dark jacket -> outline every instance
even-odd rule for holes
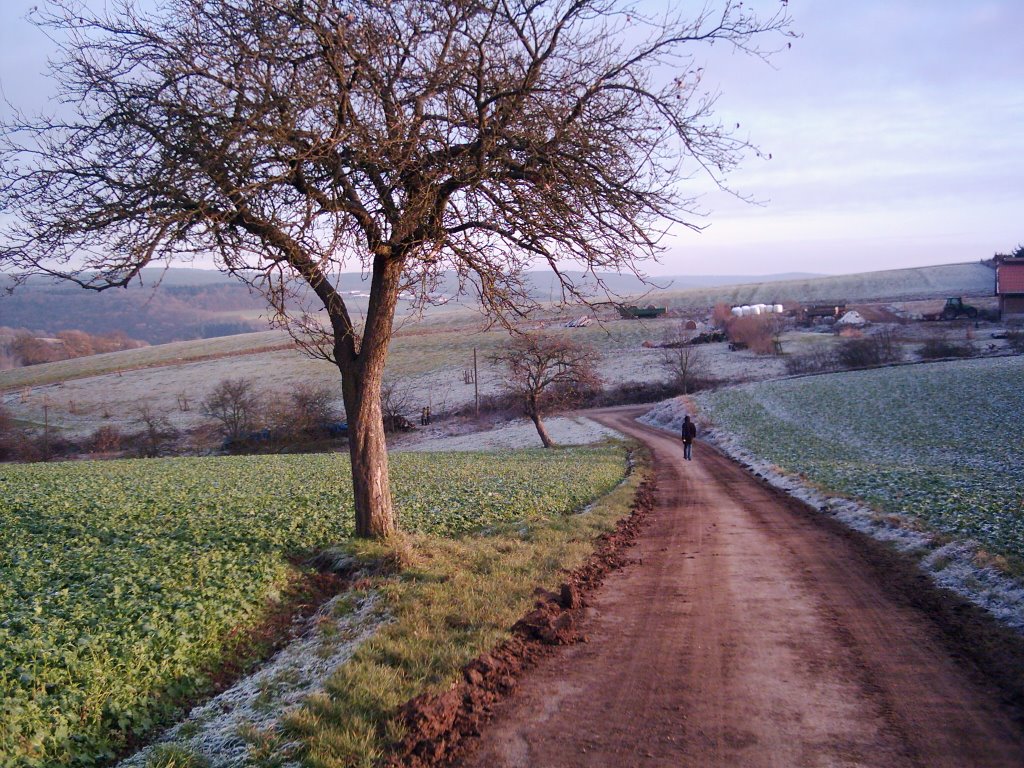
[[[692,442],[697,434],[697,430],[695,424],[691,421],[684,420],[682,427],[682,438],[683,442]]]

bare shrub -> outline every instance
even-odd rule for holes
[[[324,430],[327,425],[339,420],[339,415],[334,403],[336,394],[331,388],[304,383],[300,383],[289,395],[292,415],[292,421],[296,429],[307,435],[312,435]]]
[[[400,380],[385,381],[381,388],[381,405],[385,432],[391,433],[396,431],[408,429],[413,425],[404,414],[411,412],[413,407],[411,395]]]
[[[95,349],[92,338],[90,335],[82,331],[74,330],[59,331],[55,336],[63,342],[63,356],[67,358],[75,358],[85,356],[89,356],[95,353]]]
[[[714,305],[712,316],[714,327],[722,329],[726,328],[729,320],[733,317],[730,305],[721,302]]]
[[[838,361],[841,367],[847,369],[861,368],[875,366],[881,363],[877,347],[870,338],[853,338],[845,341],[838,349],[836,353]]]
[[[892,328],[884,328],[873,334],[871,338],[874,339],[879,348],[881,358],[885,363],[898,362],[904,358],[904,351],[899,342],[899,338]]]
[[[330,425],[340,419],[333,404],[334,392],[329,388],[300,382],[293,390],[264,397],[259,421],[269,429],[269,437],[262,441],[280,447],[301,443],[320,437],[326,436]]]
[[[247,379],[222,379],[203,401],[201,407],[203,413],[218,422],[224,437],[227,441],[240,441],[257,425],[259,406],[259,399],[254,391],[253,383]]]
[[[110,425],[104,425],[95,430],[89,438],[87,442],[87,448],[90,453],[104,454],[115,453],[121,450],[122,446],[123,436],[121,432],[117,427]]]
[[[29,462],[48,461],[54,454],[51,441],[43,436],[41,432],[29,430],[19,430],[9,459],[16,461]]]
[[[584,404],[588,407],[605,407],[629,404],[659,402],[676,396],[680,393],[673,382],[647,381],[640,382],[635,381],[621,383],[603,390],[592,399]],[[699,388],[705,388],[705,382],[701,382],[700,386],[694,386],[691,391],[695,391]],[[710,381],[706,383],[710,387]]]
[[[845,341],[837,351],[837,358],[841,367],[848,369],[870,367],[898,362],[902,357],[902,350],[896,342],[894,334],[889,329],[872,335]]]
[[[146,457],[156,457],[165,451],[168,443],[178,437],[178,432],[173,426],[168,416],[147,402],[143,402],[136,410],[135,425],[141,429],[138,436],[140,452]]]
[[[976,355],[974,348],[969,344],[951,341],[947,339],[929,339],[918,349],[918,354],[921,359],[930,360],[949,358],[967,358]]]
[[[743,345],[758,354],[766,355],[781,354],[781,346],[778,338],[783,329],[783,320],[775,315],[749,315],[738,317],[731,317],[727,322],[726,327],[729,338],[734,344]]]
[[[42,363],[54,362],[107,352],[146,346],[146,342],[133,341],[121,332],[104,336],[93,335],[79,330],[66,330],[58,332],[53,338],[45,337],[25,329],[14,331],[5,329],[9,334],[0,346],[0,354],[5,359],[0,369],[34,365]]]
[[[1024,353],[1024,331],[1009,331],[1006,335],[1007,342],[1011,349],[1012,349],[1018,353]]]
[[[18,449],[24,439],[22,431],[17,428],[15,420],[8,409],[0,404],[0,461],[9,461],[18,457]]]
[[[24,366],[28,366],[61,360],[63,356],[60,343],[55,341],[37,337],[27,332],[22,332],[16,337],[11,345],[13,356]]]
[[[840,363],[834,350],[822,347],[818,347],[811,350],[797,354],[788,355],[785,360],[786,369],[788,373],[794,375],[832,371],[839,369]]]

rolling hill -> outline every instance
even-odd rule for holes
[[[76,285],[35,278],[0,298],[0,326],[28,329],[43,336],[73,329],[93,334],[123,333],[130,338],[154,344],[219,337],[267,330],[269,313],[262,295],[252,293],[240,280],[213,270],[179,268],[161,269],[143,269],[142,281],[125,289],[112,289],[101,292],[85,290]],[[731,276],[677,276],[653,278],[649,286],[633,276],[602,274],[601,278],[612,295],[624,297],[653,290],[676,290],[813,278],[809,275]],[[361,273],[340,274],[337,283],[352,311],[357,317],[365,312],[369,282]],[[541,302],[555,301],[561,296],[557,281],[551,272],[533,272],[528,275],[529,292]],[[428,316],[472,305],[471,298],[455,298],[459,287],[455,276],[449,273],[441,280],[436,292],[440,300],[454,299],[452,304],[428,310]],[[594,280],[569,271],[568,276],[593,290]],[[0,292],[11,283],[0,278]],[[410,308],[409,302],[402,303],[403,311]]]

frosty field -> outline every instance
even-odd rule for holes
[[[1019,356],[926,364],[757,383],[697,396],[702,415],[716,426],[738,436],[744,448],[829,492],[860,499],[884,512],[904,516],[956,537],[973,539],[992,552],[1024,560],[1024,358]]]
[[[338,455],[292,455],[10,465],[0,468],[0,758],[0,766],[90,765],[109,758],[132,738],[147,733],[182,702],[203,689],[234,631],[259,621],[264,605],[296,571],[286,556],[311,552],[343,539],[351,532],[351,487],[347,459]],[[392,457],[392,483],[403,528],[451,537],[513,520],[573,512],[616,486],[626,468],[621,449],[606,447],[545,452],[536,450],[487,454],[405,454]]]

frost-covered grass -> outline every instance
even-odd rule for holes
[[[655,300],[664,301],[671,306],[710,306],[720,301],[734,305],[741,304],[788,302],[816,302],[843,301],[850,302],[922,298],[952,295],[986,296],[991,294],[993,269],[979,262],[956,264],[936,265],[925,268],[911,268],[770,282],[700,288],[660,293]]]
[[[315,551],[346,539],[351,533],[351,485],[347,458],[334,455],[223,457],[0,466],[0,766],[91,765],[107,759],[174,713],[179,703],[209,688],[211,673],[238,631],[259,622],[267,602],[295,575],[288,555]],[[626,471],[621,448],[597,448],[461,454],[404,454],[392,458],[392,484],[403,529],[444,539],[518,521],[531,521],[576,511],[617,485]]]
[[[26,387],[33,387],[76,379],[152,367],[176,366],[203,359],[235,356],[293,347],[290,337],[280,331],[263,331],[252,333],[162,344],[13,369],[0,372],[0,391],[11,391]]]
[[[902,516],[954,537],[974,540],[990,551],[1024,560],[1024,357],[1011,357],[928,364],[759,383],[699,395],[696,400],[703,417],[737,437],[743,448],[831,493],[856,498],[883,512]]]

